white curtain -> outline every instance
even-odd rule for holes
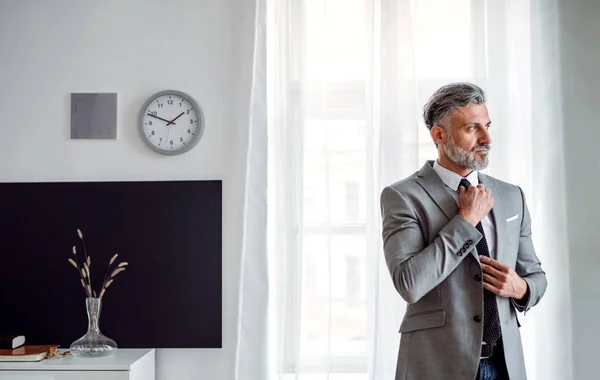
[[[247,172],[244,245],[241,267],[236,379],[377,380],[393,379],[399,340],[398,329],[406,306],[394,289],[382,256],[379,196],[383,187],[418,170],[426,160],[436,158],[436,150],[422,121],[421,106],[436,88],[451,81],[475,82],[486,90],[492,124],[492,154],[488,174],[521,186],[526,194],[533,220],[534,245],[550,280],[546,296],[521,322],[529,378],[534,380],[571,379],[569,284],[564,204],[562,130],[557,37],[558,6],[551,0],[257,0],[255,61]],[[261,107],[266,91],[267,107]]]

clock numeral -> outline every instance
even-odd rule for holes
[[[147,124],[151,126],[152,125],[152,121],[149,121]]]
[[[171,140],[170,143],[170,145],[173,145],[173,140]]]
[[[181,102],[179,103],[180,107],[182,107],[182,103]]]
[[[172,105],[173,104],[173,100],[169,100],[168,99],[167,104]]]
[[[163,108],[163,104],[161,103],[159,103],[158,106],[158,108]]]
[[[183,142],[184,141],[182,137],[180,137],[180,142]]]
[[[192,124],[193,124],[194,121],[192,119],[189,120],[191,125]]]
[[[157,114],[157,111],[151,111],[150,114],[154,116],[158,115]]]
[[[148,136],[151,137],[155,135],[155,131],[153,130],[152,130],[150,135]]]
[[[186,109],[186,114],[189,114],[190,112],[189,108],[187,111]]]

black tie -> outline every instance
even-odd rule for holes
[[[497,303],[495,294],[485,289],[484,290],[484,314],[483,341],[492,346],[497,342],[501,335],[501,331]],[[489,251],[481,221],[476,226],[477,230],[482,234],[481,240],[477,243],[476,248],[479,254],[490,257]],[[459,186],[464,186],[467,190],[471,184],[467,179],[463,178],[461,181]]]

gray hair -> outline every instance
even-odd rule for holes
[[[481,88],[474,84],[464,82],[447,84],[435,91],[423,107],[423,116],[425,124],[430,131],[434,125],[440,125],[446,130],[450,123],[450,117],[453,111],[459,108],[474,104],[484,104],[486,101],[485,93]]]

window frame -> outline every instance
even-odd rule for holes
[[[373,145],[370,140],[373,136],[373,110],[367,102],[373,79],[316,83],[304,83],[302,79],[306,17],[301,0],[289,0],[287,4],[290,8],[288,15],[291,27],[287,29],[287,41],[291,47],[287,47],[288,60],[277,59],[278,63],[285,62],[283,93],[286,98],[286,136],[294,142],[290,147],[291,158],[283,163],[286,177],[284,191],[294,198],[290,215],[295,219],[287,232],[288,240],[285,245],[287,254],[284,281],[284,306],[283,352],[279,354],[282,373],[367,373],[370,359],[368,353],[325,356],[304,356],[299,360],[302,306],[300,292],[302,279],[302,235],[315,233],[328,235],[353,233],[368,234],[372,219],[368,214],[365,222],[305,225],[302,218],[304,145],[303,128],[306,119],[331,120],[353,120],[364,122],[366,130],[365,149],[367,168],[373,167]],[[485,51],[486,38],[489,18],[487,14],[487,1],[471,0],[473,28],[479,31],[473,33],[472,45],[474,51]],[[418,90],[436,87],[451,80],[468,80],[473,78],[431,78],[418,78]],[[486,80],[488,67],[480,61],[486,58],[473,54],[474,78],[480,81]],[[376,0],[365,0],[369,11],[365,16],[366,28],[370,41],[374,38],[373,17]],[[373,184],[367,181],[366,200],[373,199],[377,192]],[[419,150],[431,148],[432,142],[418,141]],[[372,323],[376,317],[369,308],[367,323]],[[318,101],[317,93],[324,96],[329,102]],[[362,104],[352,104],[352,99],[364,99]],[[367,241],[367,250],[374,245]],[[303,99],[312,99],[308,105]]]

